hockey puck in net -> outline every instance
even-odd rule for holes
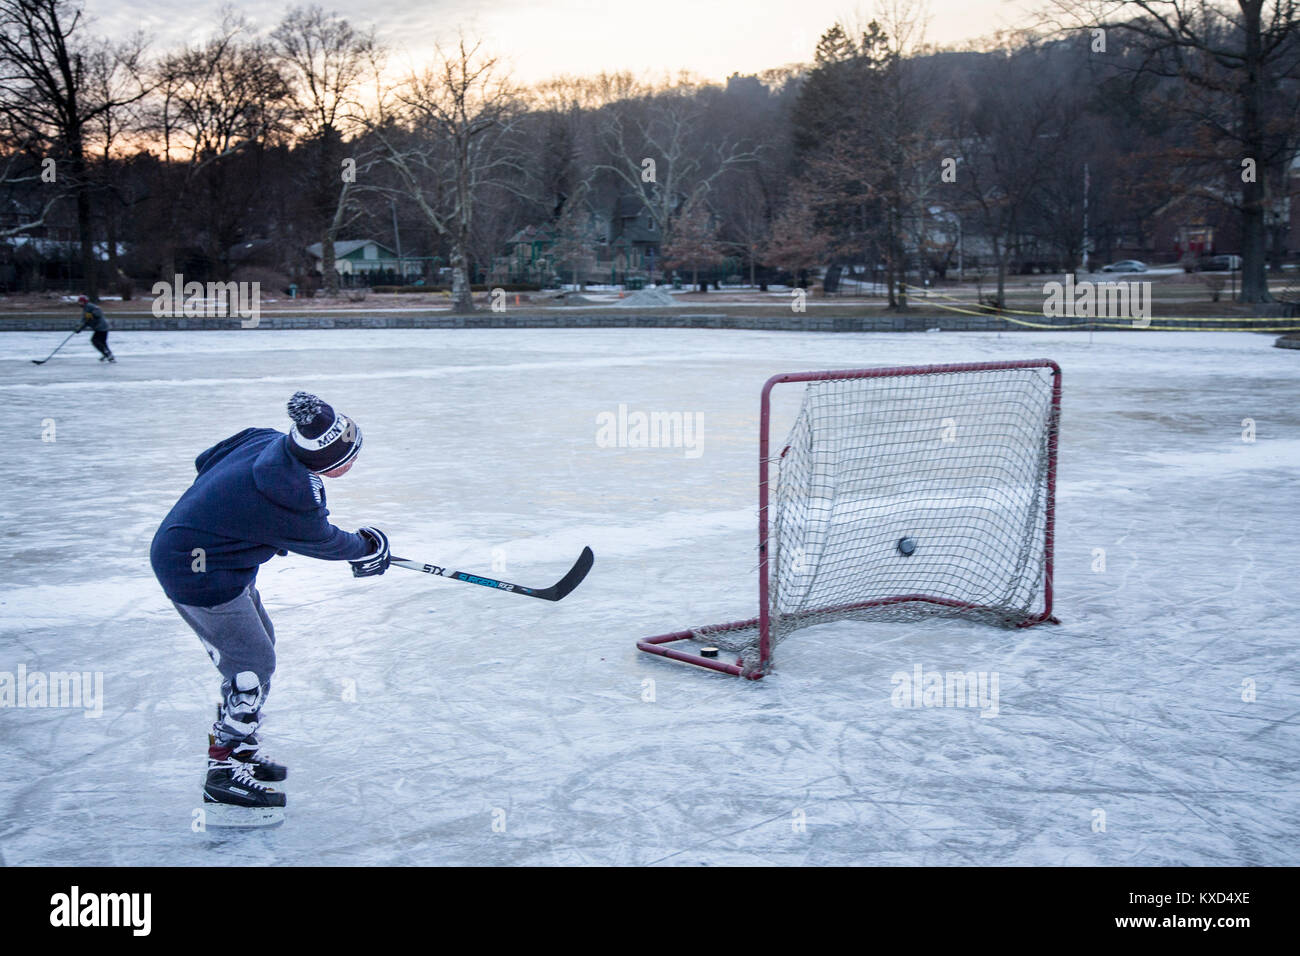
[[[719,653],[719,648],[712,646],[702,647],[700,651],[701,656],[707,658],[717,658]]]
[[[897,549],[899,553],[905,556],[909,556],[914,553],[916,546],[915,541],[909,537],[903,537],[897,543]]]

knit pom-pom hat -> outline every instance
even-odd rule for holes
[[[292,454],[314,473],[322,473],[341,467],[354,459],[363,444],[360,428],[348,417],[335,412],[333,408],[317,396],[300,390],[292,396],[287,405],[288,413],[294,424],[289,433],[289,448]]]

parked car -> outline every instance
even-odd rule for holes
[[[1137,260],[1121,260],[1102,267],[1102,272],[1130,273],[1147,272],[1147,266],[1142,262]]]
[[[1197,271],[1239,271],[1242,265],[1241,258],[1235,255],[1220,254],[1201,256],[1197,261]]]

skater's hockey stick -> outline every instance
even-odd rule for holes
[[[412,570],[550,601],[559,601],[575,589],[584,579],[593,565],[594,555],[590,547],[585,547],[571,569],[555,584],[547,588],[535,589],[479,575],[449,569],[435,565],[394,557],[390,564]]]
[[[33,364],[41,365],[49,361],[73,336],[77,334],[77,331],[74,331],[54,349],[46,359],[42,360],[31,360]]]

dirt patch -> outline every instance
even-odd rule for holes
[[[665,291],[658,289],[643,289],[631,293],[614,304],[621,308],[673,307],[676,303],[673,296]]]

